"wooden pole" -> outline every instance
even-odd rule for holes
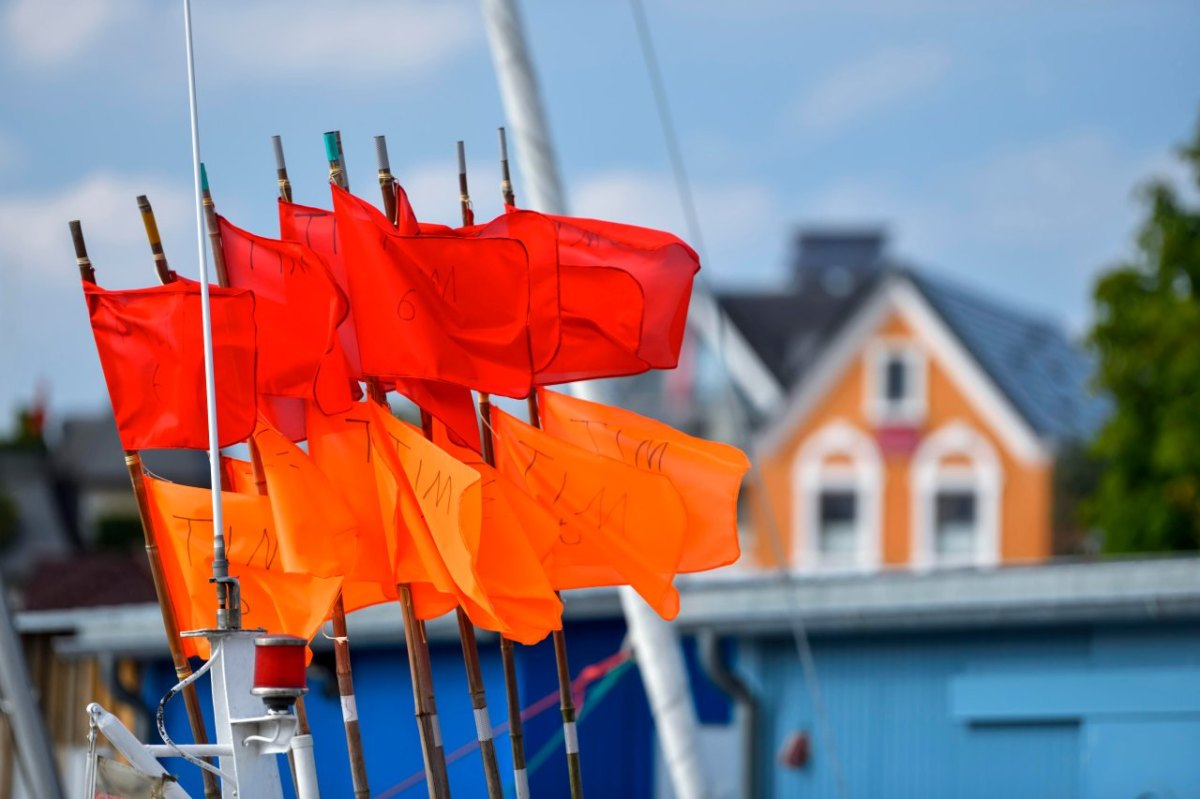
[[[456,613],[467,676],[476,721],[477,735],[480,745],[489,799],[503,799],[503,791],[487,703],[484,681],[481,668],[475,629],[462,606],[456,608]],[[473,214],[471,210],[465,163],[464,143],[460,140],[457,144],[460,197],[463,225],[473,224]],[[432,438],[430,425],[425,423],[426,438]]]
[[[563,720],[564,741],[568,762],[569,783],[572,799],[583,799],[582,775],[576,723],[576,714],[571,687],[571,680],[565,636],[565,628],[552,633],[560,695],[560,707]],[[504,126],[498,129],[502,178],[501,188],[506,206],[514,206],[515,202],[509,169],[506,134]],[[541,429],[541,424],[536,391],[529,395],[528,404],[530,424]]]
[[[432,671],[424,623],[417,618],[410,585],[398,584],[398,599],[401,606],[414,700],[414,705],[426,775],[428,793],[431,799],[450,799],[449,782],[433,687]],[[345,190],[349,189],[339,131],[330,131],[325,134],[325,143],[329,167],[329,180]],[[369,398],[377,404],[387,407],[385,392],[377,380],[371,379],[367,381]]]
[[[582,773],[576,724],[576,710],[573,699],[567,649],[564,629],[552,632],[560,694],[560,708],[563,720],[564,741],[568,762],[568,767],[571,795],[572,799],[583,799]],[[529,395],[528,403],[530,423],[540,429],[541,423],[536,391]]]
[[[272,141],[276,164],[278,186],[280,198],[287,202],[292,202],[292,191],[283,150],[281,136],[273,135]]]
[[[500,649],[505,681],[510,742],[512,754],[514,781],[518,799],[530,799],[525,751],[518,676],[516,666],[513,640],[500,636]],[[490,466],[495,466],[494,443],[492,433],[490,396],[485,392],[479,392],[478,404],[480,417],[483,423],[482,439],[483,459]]]
[[[170,270],[165,256],[155,218],[151,205],[145,195],[137,196],[137,202],[151,250],[156,270],[162,284],[171,283],[175,278],[175,273]]]
[[[179,628],[166,584],[161,557],[153,536],[149,503],[144,484],[144,470],[139,452],[126,450],[125,461],[134,493],[144,538],[144,545],[162,617],[169,650],[177,679],[181,681],[190,676],[192,671],[183,651]],[[209,742],[194,683],[183,688],[186,712],[193,739],[198,744],[205,744]],[[95,284],[95,272],[88,256],[81,225],[78,220],[71,220],[69,224],[81,278],[86,282]],[[220,791],[215,775],[202,770],[205,799],[218,799]],[[165,270],[165,256],[162,264]]]

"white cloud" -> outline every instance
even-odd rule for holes
[[[54,193],[29,196],[0,196],[0,269],[9,273],[0,279],[61,285],[73,283],[77,278],[68,227],[70,219],[80,219],[92,258],[102,284],[113,287],[151,284],[154,278],[144,232],[135,203],[136,195],[146,194],[154,208],[169,258],[184,264],[194,260],[194,232],[189,238],[190,193],[160,178],[97,173]]]
[[[851,126],[868,118],[903,104],[912,98],[936,87],[949,73],[952,62],[950,54],[939,47],[906,47],[880,51],[864,59],[844,66],[827,75],[809,92],[795,111],[795,118],[801,128],[817,133],[828,133]]]
[[[330,73],[340,78],[366,76],[400,82],[436,68],[467,49],[479,35],[480,27],[476,7],[462,3],[368,0],[342,4],[307,0],[260,0],[256,2],[223,3],[206,7],[203,18],[197,18],[197,35],[204,31],[204,47],[215,56],[212,63],[227,76],[246,77],[294,76],[317,77]]]
[[[12,0],[0,19],[5,38],[16,52],[35,65],[44,66],[59,64],[75,58],[123,17],[127,17],[134,8],[130,0],[20,0]]]
[[[226,79],[317,78],[329,75],[338,80],[367,77],[387,81],[401,81],[424,75],[466,50],[479,37],[481,26],[475,5],[465,2],[432,2],[428,0],[359,0],[345,5],[318,0],[237,0],[233,2],[195,3],[192,11],[197,58],[203,71]],[[136,41],[183,50],[182,18],[173,3],[168,7],[158,0],[13,0],[0,18],[4,35],[15,52],[36,64],[46,66],[97,59],[104,51],[128,51],[128,42]]]
[[[443,161],[427,162],[393,169],[397,178],[402,184],[420,220],[455,226],[461,224],[457,165],[452,157]],[[476,217],[481,222],[492,219],[503,211],[499,190],[500,179],[499,166],[494,160],[476,162],[468,160],[469,188]]]
[[[734,276],[747,277],[746,269],[762,272],[772,261],[766,253],[774,254],[785,225],[775,198],[766,186],[750,182],[732,183],[701,183],[693,191],[707,251],[707,261],[723,277]],[[674,182],[668,175],[628,169],[622,169],[591,175],[581,180],[570,194],[572,214],[668,230],[686,240],[690,238]]]
[[[799,200],[796,217],[821,223],[887,223],[897,253],[918,263],[958,274],[969,283],[993,289],[1079,325],[1086,319],[1087,293],[1096,273],[1131,252],[1134,232],[1143,215],[1134,190],[1155,176],[1183,185],[1183,168],[1170,152],[1129,152],[1101,133],[1084,131],[993,154],[970,167],[940,176],[919,189],[862,176],[835,182]]]

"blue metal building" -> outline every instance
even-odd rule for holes
[[[1192,558],[915,573],[807,580],[791,589],[761,582],[714,584],[688,592],[680,626],[727,635],[737,641],[736,671],[758,701],[753,726],[753,763],[758,795],[774,797],[855,797],[1079,799],[1135,799],[1200,797],[1200,562]],[[803,675],[796,619],[810,640],[821,701]],[[782,764],[780,754],[791,743],[792,766]]]

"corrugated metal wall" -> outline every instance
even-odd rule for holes
[[[1118,797],[1200,797],[1200,667],[1200,625],[1171,625],[907,634],[814,638],[813,645],[828,718],[849,797],[910,797],[914,799]],[[829,746],[822,736],[791,637],[741,640],[737,667],[765,701],[757,763],[767,797],[840,797]],[[778,750],[796,731],[809,734],[812,758],[806,767],[791,769],[776,762]],[[1131,693],[1116,705],[1109,699],[1127,689]]]

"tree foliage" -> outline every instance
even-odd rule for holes
[[[1098,386],[1113,398],[1113,414],[1096,441],[1094,451],[1106,464],[1096,492],[1084,509],[1086,520],[1102,532],[1106,552],[1186,550],[1200,548],[1200,209],[1190,205],[1171,185],[1157,181],[1145,189],[1148,217],[1140,229],[1136,256],[1102,277],[1095,287],[1096,321],[1089,340],[1099,357]],[[1200,189],[1200,126],[1191,145],[1180,150],[1196,185]]]

